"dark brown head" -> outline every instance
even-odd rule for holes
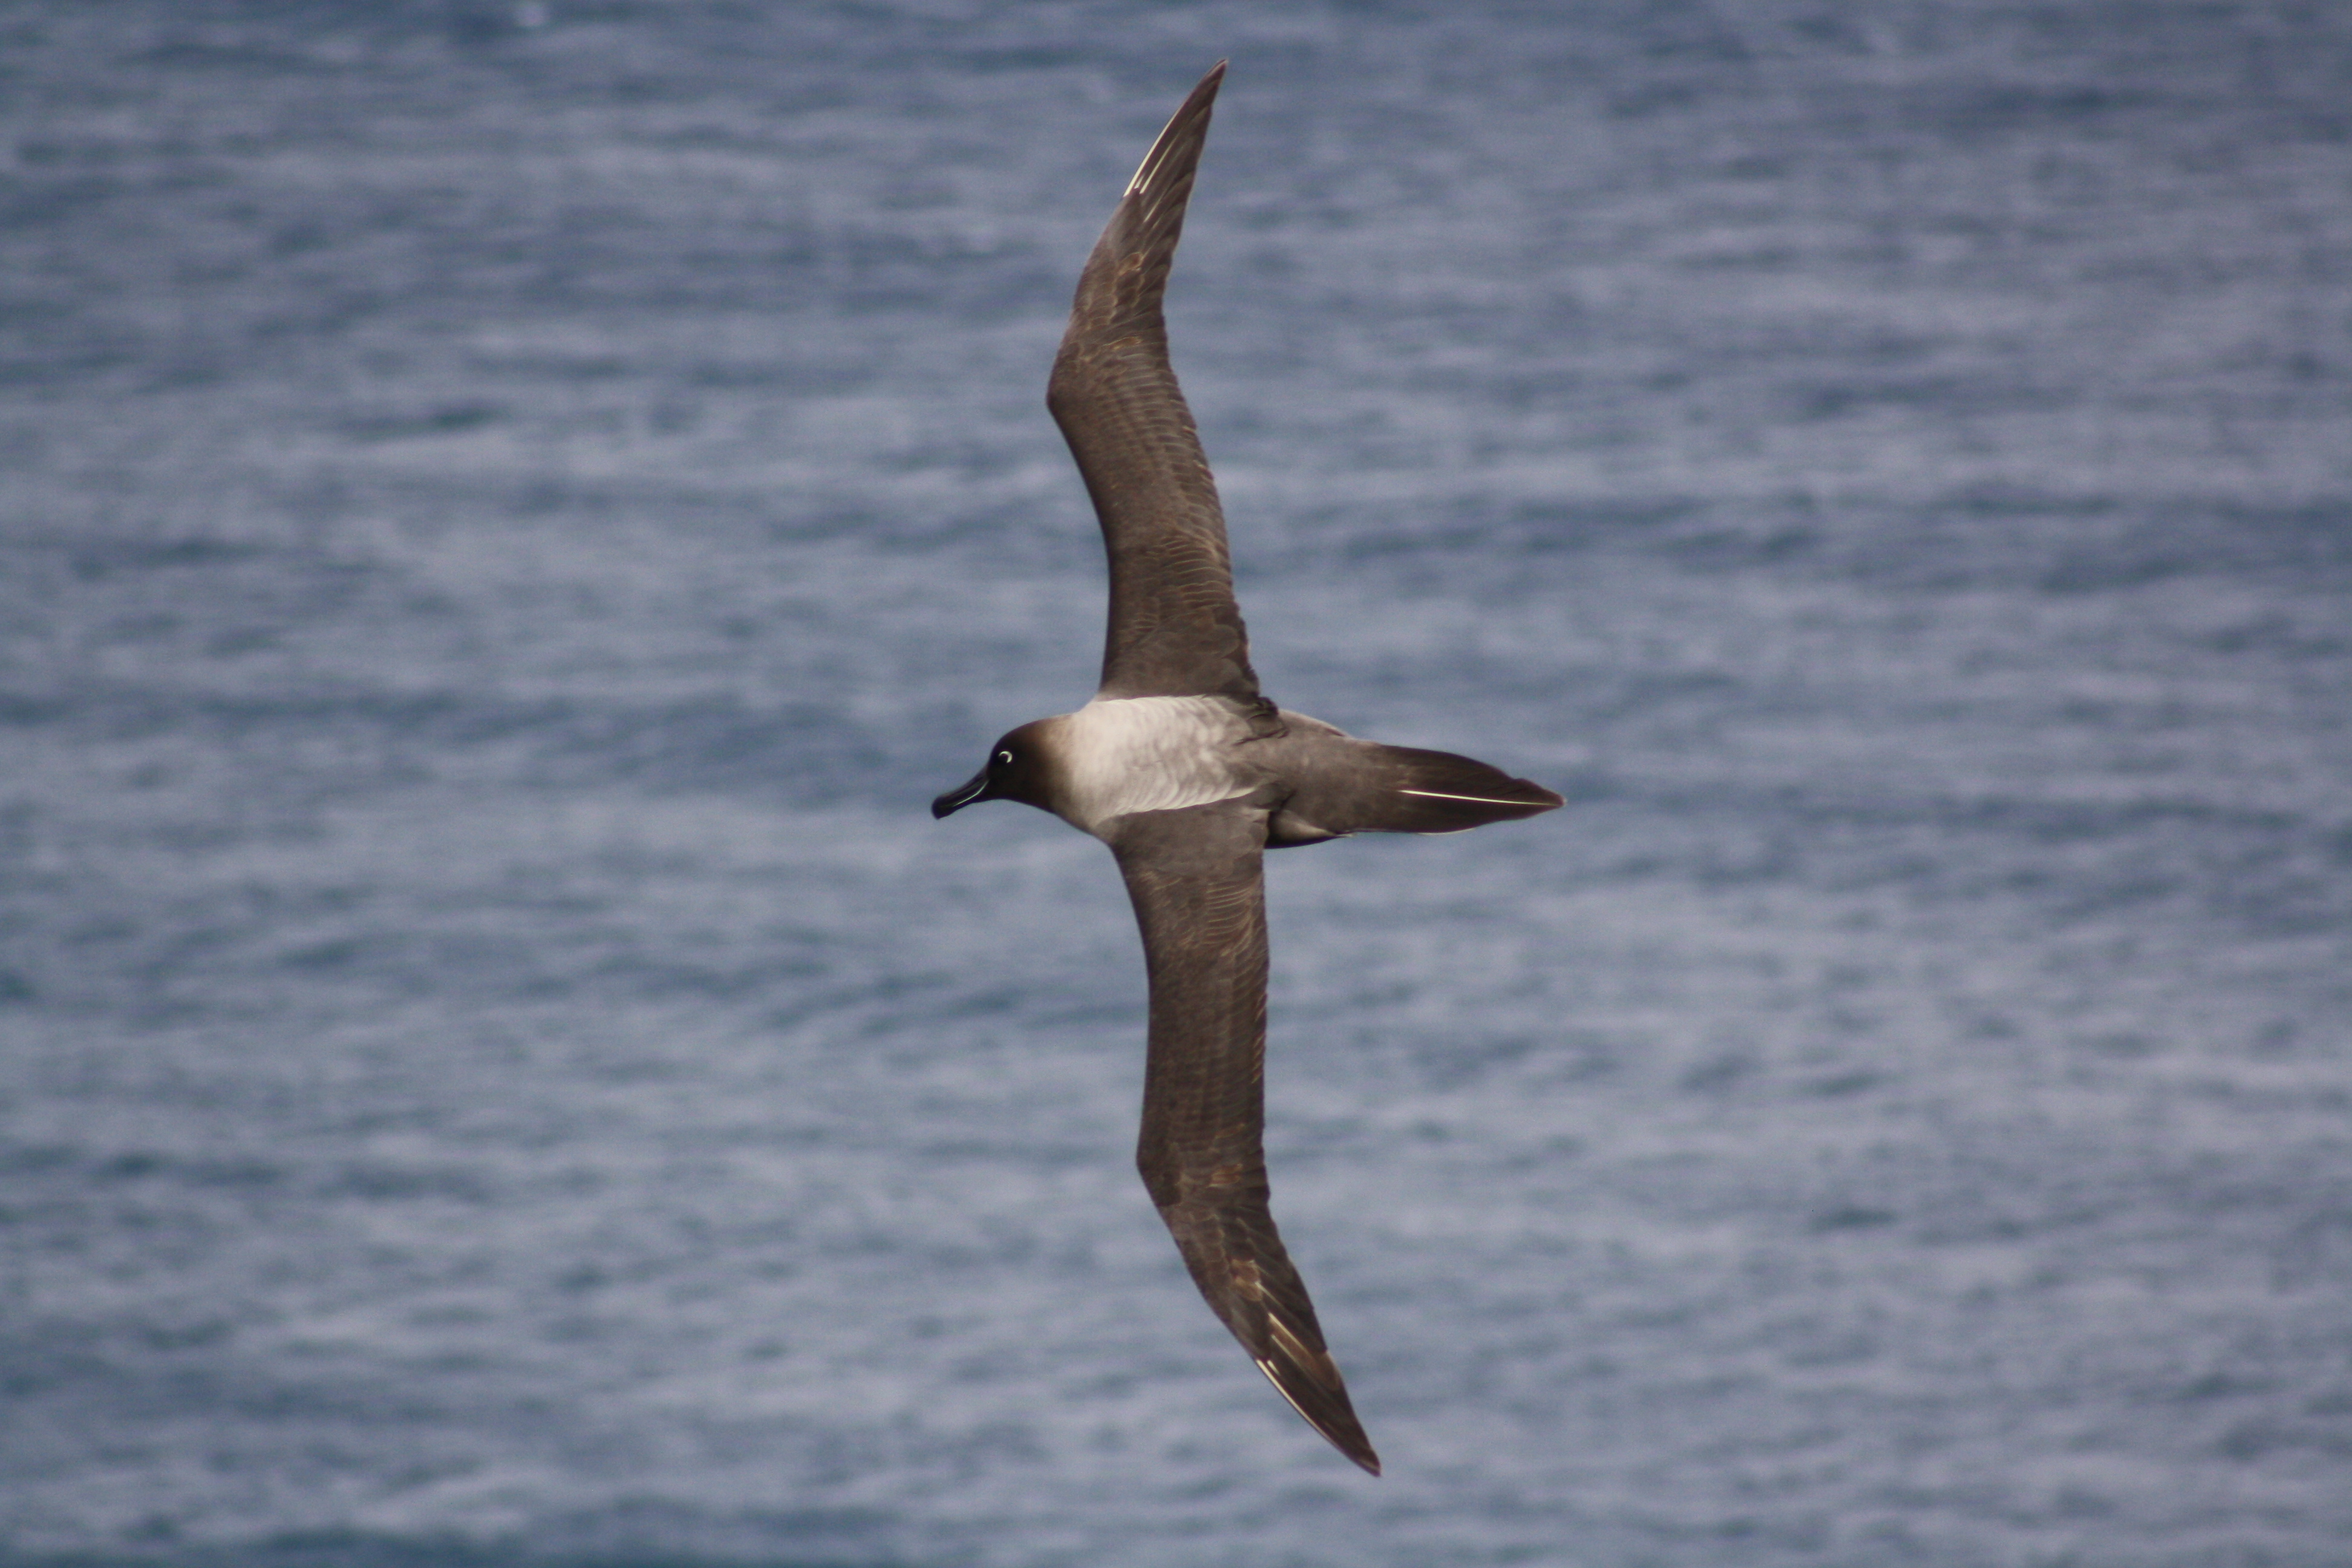
[[[991,799],[1014,800],[1051,812],[1049,802],[1053,765],[1047,742],[1049,721],[1038,721],[1021,726],[999,739],[982,770],[967,782],[934,799],[931,809],[935,818],[943,818],[966,805]]]

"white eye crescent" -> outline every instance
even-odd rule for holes
[[[996,760],[1000,764],[1011,765],[1014,760],[1013,753],[1008,750],[1001,750],[996,755]]]

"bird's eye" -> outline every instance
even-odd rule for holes
[[[995,760],[999,764],[1011,765],[1014,760],[1013,753],[1009,750],[1002,750],[997,752]]]

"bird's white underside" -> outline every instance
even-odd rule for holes
[[[1163,697],[1097,699],[1055,722],[1053,739],[1066,781],[1060,815],[1079,829],[1097,836],[1111,820],[1131,813],[1176,809],[1238,797],[1255,786],[1237,774],[1228,758],[1230,747],[1246,736],[1248,726],[1229,702],[1214,697]]]

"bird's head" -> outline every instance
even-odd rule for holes
[[[984,766],[971,779],[934,799],[931,809],[935,818],[942,818],[967,805],[990,799],[1015,800],[1051,812],[1049,801],[1053,764],[1045,720],[1019,727],[997,740]]]

